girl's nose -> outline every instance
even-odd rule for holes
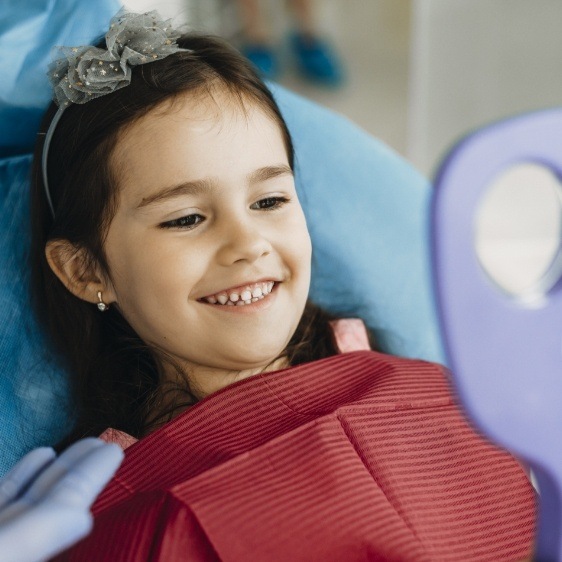
[[[227,266],[240,261],[254,262],[260,257],[268,255],[271,251],[272,247],[269,241],[260,230],[253,225],[251,221],[238,219],[230,221],[223,230],[221,238],[221,245],[219,249],[217,258],[220,264]]]

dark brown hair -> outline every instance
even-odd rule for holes
[[[287,126],[270,92],[247,61],[223,40],[209,36],[190,34],[182,37],[177,44],[193,52],[178,52],[164,59],[133,69],[131,85],[82,105],[71,105],[65,111],[57,127],[50,146],[48,174],[50,190],[56,217],[51,216],[45,197],[41,171],[41,158],[44,136],[40,136],[35,154],[32,182],[32,295],[37,314],[70,376],[75,428],[59,445],[59,449],[82,437],[100,434],[107,426],[119,429],[139,438],[197,400],[186,382],[181,389],[185,400],[161,410],[165,391],[177,391],[178,387],[163,389],[155,350],[148,348],[114,306],[102,315],[95,306],[72,295],[53,273],[46,260],[45,247],[49,240],[67,240],[77,248],[84,248],[92,262],[96,262],[109,274],[103,248],[105,235],[116,209],[117,191],[110,160],[120,132],[158,105],[181,94],[212,95],[216,88],[224,89],[243,106],[244,102],[256,104],[278,123],[285,143],[290,167],[294,168],[293,146]],[[284,353],[292,366],[337,353],[329,325],[330,316],[308,301],[299,325]],[[41,130],[45,132],[57,108],[53,103],[46,113]]]

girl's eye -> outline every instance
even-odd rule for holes
[[[203,221],[205,218],[198,214],[192,214],[180,218],[165,222],[160,225],[161,228],[177,228],[184,229],[188,230],[193,228]]]
[[[289,202],[289,199],[285,197],[268,197],[254,203],[250,208],[257,210],[274,210],[280,207]]]

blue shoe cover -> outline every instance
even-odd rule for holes
[[[342,64],[339,60],[337,55],[327,42],[313,36],[311,37],[299,33],[295,33],[290,36],[290,44],[295,57],[298,69],[301,74],[308,79],[325,85],[338,86],[343,82],[343,71]]]
[[[276,79],[279,75],[279,67],[277,59],[271,47],[265,44],[255,43],[246,43],[241,48],[242,53],[257,69],[263,78],[268,79]]]

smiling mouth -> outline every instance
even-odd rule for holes
[[[251,284],[226,291],[221,292],[201,298],[200,302],[216,305],[229,306],[241,306],[248,305],[263,299],[269,295],[278,283],[273,281],[266,281]]]

